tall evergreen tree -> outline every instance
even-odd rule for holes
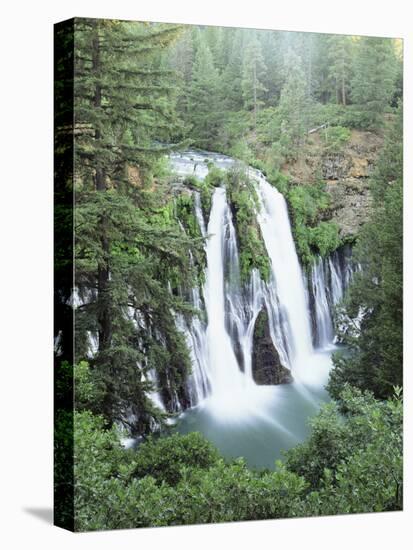
[[[227,63],[223,68],[221,81],[222,89],[222,100],[226,110],[231,111],[237,111],[242,109],[243,105],[242,85],[244,37],[244,35],[241,29],[226,29],[227,36],[231,36],[231,42],[229,46]]]
[[[176,74],[178,79],[178,88],[177,109],[181,117],[186,120],[189,114],[190,102],[189,98],[190,94],[194,56],[195,55],[193,39],[193,28],[187,27],[182,33],[179,39],[172,46],[168,55],[169,65]]]
[[[361,112],[360,121],[361,125],[366,128],[373,128],[381,125],[383,121],[383,114],[390,104],[394,91],[397,63],[396,63],[394,43],[387,38],[361,37],[357,46],[354,65],[354,75],[351,81],[351,99]]]
[[[335,99],[338,104],[346,105],[348,104],[352,64],[353,37],[338,35],[331,35],[329,38],[328,49],[329,71],[328,76],[334,88],[334,93]]]
[[[156,143],[167,139],[175,124],[170,74],[162,68],[162,51],[177,37],[180,27],[99,20],[77,19],[75,25],[75,183],[75,284],[82,301],[76,311],[76,360],[87,357],[87,334],[97,334],[97,352],[92,361],[94,380],[101,389],[102,401],[93,405],[110,421],[129,422],[133,433],[148,431],[155,419],[163,417],[148,397],[152,388],[150,373],[154,372],[162,382],[165,401],[172,410],[177,399],[186,400],[182,382],[189,364],[182,336],[176,330],[171,311],[181,305],[167,290],[167,280],[174,269],[179,269],[183,277],[190,271],[184,251],[186,239],[175,225],[155,221],[162,203],[161,187],[156,194],[147,192],[157,183],[154,177],[159,159],[166,151]]]
[[[279,100],[281,91],[285,76],[283,70],[282,35],[281,33],[272,31],[262,31],[259,36],[264,59],[264,63],[267,69],[261,77],[263,84],[266,90],[264,98],[266,105],[276,105]]]
[[[264,63],[263,56],[260,44],[255,35],[246,48],[243,62],[242,89],[245,108],[253,110],[254,128],[256,128],[257,116],[258,109],[263,103],[263,99],[266,89],[262,81],[267,69]]]
[[[309,106],[308,88],[305,73],[302,67],[302,62],[300,58],[294,51],[290,49],[286,57],[286,66],[288,70],[285,84],[282,90],[279,105],[279,111],[281,131],[281,140],[287,156],[295,156],[297,153],[307,130],[307,122]]]
[[[192,126],[191,136],[199,147],[213,148],[214,142],[217,136],[221,118],[219,102],[219,95],[220,91],[219,82],[219,75],[217,70],[214,65],[212,54],[203,36],[200,32],[197,39],[197,48],[193,67],[192,84],[190,92],[190,107],[189,120]]]

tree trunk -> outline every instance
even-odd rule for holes
[[[112,334],[111,313],[109,287],[110,272],[109,265],[109,257],[110,245],[107,233],[107,216],[103,213],[100,218],[100,225],[99,229],[100,239],[103,255],[103,261],[99,262],[97,275],[98,291],[98,299],[99,353],[107,350],[110,346]],[[94,108],[97,110],[101,109],[102,95],[102,91],[100,81],[100,47],[98,22],[95,21],[95,32],[92,44],[92,71],[96,79],[93,102]],[[103,166],[97,164],[95,168],[95,187],[98,192],[105,192],[106,188],[106,174]],[[97,144],[101,138],[101,132],[99,128],[95,128],[95,140]]]

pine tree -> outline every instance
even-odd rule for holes
[[[190,104],[190,93],[192,77],[192,73],[195,53],[194,48],[193,32],[192,28],[187,27],[175,44],[172,45],[168,58],[171,69],[176,73],[178,80],[178,87],[177,110],[184,121],[188,120]]]
[[[102,388],[102,402],[94,405],[110,421],[129,422],[132,433],[148,432],[154,419],[159,420],[163,417],[147,396],[153,387],[148,372],[155,371],[163,383],[165,401],[170,410],[175,409],[177,400],[187,403],[183,382],[189,367],[189,361],[182,337],[176,330],[171,311],[183,306],[168,291],[167,280],[175,269],[179,269],[183,278],[190,270],[185,252],[188,242],[177,226],[157,219],[163,203],[161,187],[156,194],[148,192],[156,183],[153,176],[160,158],[167,149],[157,144],[167,139],[176,124],[171,94],[172,82],[170,72],[163,68],[162,51],[177,37],[180,27],[99,20],[77,19],[75,23],[75,199],[75,284],[82,301],[76,312],[76,360],[87,356],[87,334],[98,334],[98,350],[92,361],[95,383]]]
[[[228,53],[227,64],[221,69],[223,70],[221,80],[222,100],[225,110],[230,111],[238,111],[242,109],[243,105],[242,84],[244,39],[245,37],[241,29],[226,29],[226,36],[231,37]]]
[[[290,49],[286,57],[285,65],[288,70],[285,84],[282,90],[279,105],[279,112],[281,131],[281,142],[285,151],[286,156],[294,157],[297,153],[305,135],[308,129],[307,122],[309,107],[308,89],[305,75],[302,65],[301,58]]]
[[[329,78],[333,85],[335,93],[335,99],[338,104],[347,105],[349,92],[352,66],[352,54],[353,38],[348,36],[333,35],[329,37],[328,44]]]
[[[267,91],[262,82],[267,69],[264,63],[261,46],[255,35],[246,48],[243,62],[242,85],[242,89],[244,104],[245,108],[253,111],[254,128],[256,128],[257,118],[257,113],[263,102],[264,93]]]
[[[221,118],[221,110],[219,104],[219,94],[220,92],[218,72],[214,65],[212,54],[203,36],[200,32],[197,37],[197,45],[192,76],[192,83],[189,102],[190,106],[189,113],[189,121],[192,126],[191,136],[199,147],[213,148],[217,136]]]
[[[386,38],[362,37],[357,45],[354,66],[354,75],[351,81],[351,99],[360,111],[360,124],[366,128],[373,128],[381,125],[383,121],[383,115],[391,100],[394,90],[397,66],[393,41]]]
[[[264,100],[266,105],[275,105],[279,102],[281,91],[285,76],[283,70],[282,37],[282,33],[271,31],[261,31],[259,36],[264,59],[264,63],[267,69],[261,77],[263,84],[266,89]]]

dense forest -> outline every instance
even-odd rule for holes
[[[56,333],[56,494],[71,483],[75,509],[60,499],[56,511],[58,523],[79,531],[394,510],[402,509],[402,353],[403,226],[402,165],[402,53],[400,41],[381,38],[78,19],[74,20],[73,81],[65,81],[63,52],[57,63],[57,93],[74,84],[74,173],[67,185],[74,191],[74,281],[64,277],[70,249],[63,240],[71,205],[60,203],[56,208],[57,225],[56,312],[75,310],[74,349],[66,325]],[[345,245],[351,246],[353,261],[360,265],[344,297],[336,307],[334,323],[347,353],[335,353],[327,387],[331,398],[312,419],[309,438],[285,452],[273,469],[252,469],[242,457],[232,460],[224,457],[201,433],[173,434],[169,423],[192,403],[187,381],[193,368],[187,342],[175,319],[200,316],[186,291],[205,283],[205,239],[196,221],[193,190],[199,193],[203,215],[208,219],[215,188],[225,185],[237,228],[241,281],[246,284],[255,269],[264,281],[270,278],[270,263],[259,226],[254,221],[257,199],[245,166],[257,168],[286,199],[297,253],[304,273],[310,273],[317,258],[325,258]],[[368,215],[358,231],[346,233],[336,221],[320,159],[338,163],[355,136],[373,136],[381,144],[366,181],[371,198]],[[191,174],[178,180],[171,170],[167,155],[190,148],[223,153],[239,161],[239,168],[225,172],[211,165],[204,181]],[[306,165],[310,156],[316,166],[309,179],[296,177],[294,170]],[[70,449],[75,452],[74,470],[68,473],[60,461]],[[138,449],[125,449],[120,442],[125,436],[139,438]],[[154,372],[163,408],[153,398]],[[74,417],[66,390],[74,385]],[[57,164],[64,151],[56,149]],[[66,30],[58,40],[68,40]]]

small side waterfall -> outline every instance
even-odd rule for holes
[[[315,325],[314,336],[313,340],[316,348],[325,348],[333,342],[334,336],[334,330],[330,308],[330,304],[328,299],[325,272],[325,265],[322,258],[318,257],[315,263],[311,270],[311,286],[313,298],[312,302],[314,309]]]
[[[313,343],[316,348],[327,348],[335,342],[334,311],[335,306],[342,300],[345,292],[352,280],[354,273],[360,268],[352,262],[351,254],[351,250],[348,246],[336,251],[335,251],[327,258],[318,257],[312,267],[309,277],[309,295],[310,309],[312,314],[313,328]]]

